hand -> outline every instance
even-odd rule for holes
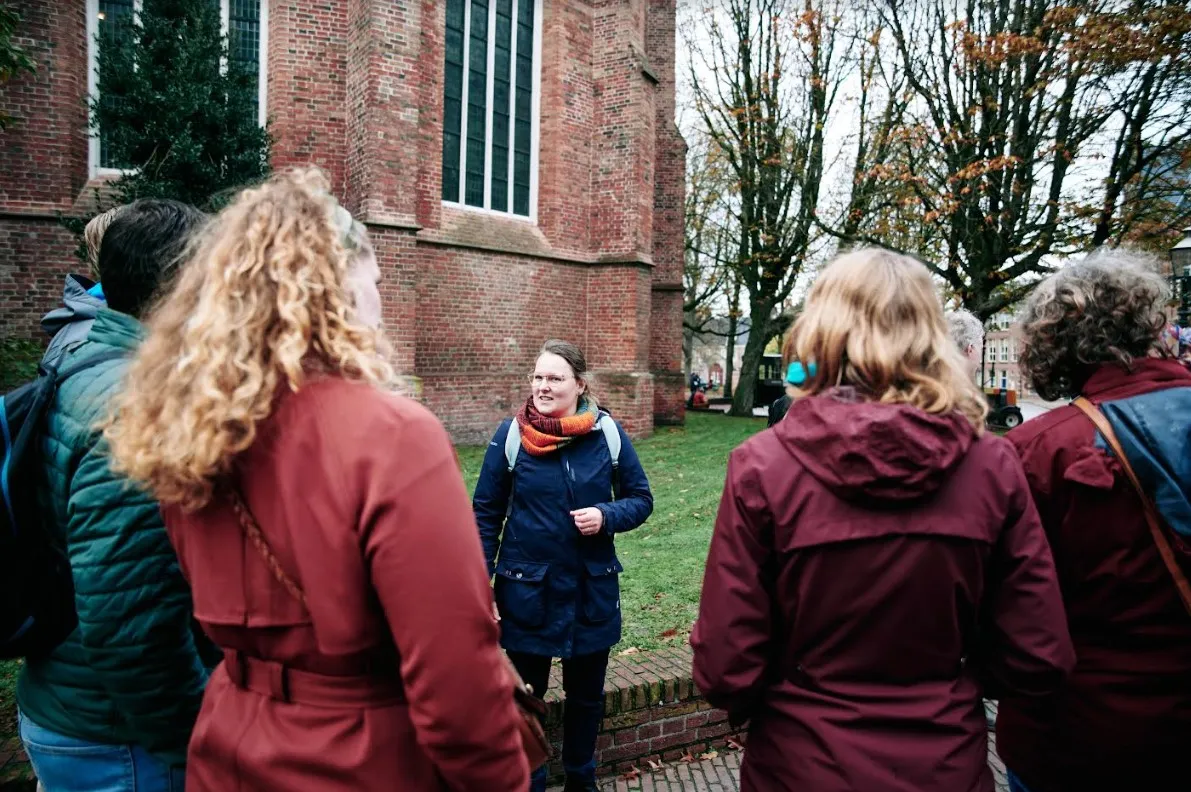
[[[492,605],[492,610],[495,621],[499,623],[501,620],[501,616],[497,605],[494,601]]]
[[[574,520],[576,527],[583,536],[593,536],[599,533],[603,526],[604,518],[602,511],[596,507],[590,507],[569,512]]]

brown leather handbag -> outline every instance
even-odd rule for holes
[[[1160,555],[1174,581],[1180,597],[1187,612],[1191,615],[1191,586],[1179,565],[1169,541],[1165,534],[1156,507],[1144,490],[1129,462],[1110,423],[1100,410],[1084,397],[1078,397],[1073,404],[1083,412],[1095,425],[1110,447],[1142,503],[1144,516]]]
[[[532,687],[525,683],[507,656],[502,652],[502,659],[513,686],[513,697],[519,714],[518,727],[524,752],[532,772],[543,765],[551,758],[551,748],[542,723],[547,711],[546,703],[533,695]],[[286,573],[265,539],[259,526],[241,495],[235,488],[229,488],[228,492],[233,509],[244,532],[276,579],[289,593],[305,607],[306,595],[297,582]]]

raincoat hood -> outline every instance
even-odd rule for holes
[[[811,475],[839,497],[848,500],[870,500],[904,502],[918,500],[937,491],[970,449],[977,435],[969,420],[958,413],[935,415],[906,404],[883,404],[859,400],[848,388],[794,401],[785,419],[775,428],[785,447]]]
[[[46,333],[52,336],[68,324],[78,321],[93,320],[100,309],[104,308],[106,304],[103,298],[88,292],[97,284],[86,277],[75,274],[71,274],[66,277],[63,295],[63,305],[47,313],[41,320],[41,326]]]

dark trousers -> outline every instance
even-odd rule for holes
[[[595,748],[604,713],[604,684],[610,651],[604,651],[562,660],[563,675],[564,713],[562,759],[567,778],[567,790],[595,790]],[[547,690],[552,657],[509,651],[510,659],[526,683],[532,686],[535,694],[542,698]],[[547,768],[543,767],[534,773],[530,786],[531,792],[545,792]]]

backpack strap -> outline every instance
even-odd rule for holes
[[[521,445],[519,426],[515,417],[510,425],[506,436],[504,449],[508,472],[512,473],[518,456],[520,451]]]
[[[515,417],[510,424],[506,437],[504,449],[508,472],[510,476],[510,489],[507,502],[505,518],[507,522],[511,514],[515,485],[514,467],[521,448],[521,441],[519,425]]]
[[[620,487],[619,474],[619,459],[622,443],[619,429],[613,418],[607,413],[601,412],[597,422],[603,433],[609,451],[612,467],[612,492],[614,500],[619,498]]]
[[[80,372],[102,363],[114,360],[127,358],[128,354],[126,351],[113,349],[89,356],[62,370],[52,368],[47,372],[53,376],[56,384],[62,382]]]
[[[1172,577],[1180,598],[1189,614],[1191,614],[1191,586],[1179,566],[1171,546],[1162,528],[1159,515],[1153,502],[1144,490],[1125,454],[1110,423],[1101,411],[1087,399],[1081,396],[1074,401],[1073,405],[1083,412],[1095,425],[1113,452],[1141,502],[1144,517],[1160,556]]]
[[[612,495],[614,500],[619,498],[620,487],[619,476],[619,460],[622,444],[620,433],[615,421],[608,413],[601,411],[597,420],[597,425],[602,432],[609,451],[612,467]],[[514,417],[506,436],[504,448],[508,473],[512,476],[521,447],[521,437],[518,423]],[[511,514],[515,481],[515,476],[512,480],[506,511],[506,522]]]

